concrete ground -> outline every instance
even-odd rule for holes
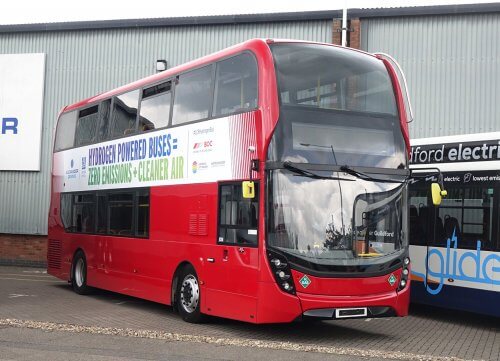
[[[122,359],[211,360],[304,360],[357,360],[380,359],[423,360],[500,360],[500,323],[498,319],[452,311],[420,307],[412,307],[410,316],[404,318],[364,319],[271,325],[254,325],[211,317],[208,323],[197,325],[185,323],[170,307],[105,291],[98,291],[89,296],[78,296],[67,284],[48,275],[41,269],[9,267],[0,267],[0,359],[28,360],[35,359],[57,360],[76,359],[97,360]]]

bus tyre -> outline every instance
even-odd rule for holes
[[[72,273],[71,277],[73,290],[77,293],[81,295],[90,294],[91,288],[87,284],[87,266],[85,254],[81,251],[78,251],[75,255],[73,262],[72,269]]]
[[[184,321],[192,323],[199,323],[203,321],[203,316],[200,310],[201,292],[197,275],[192,265],[186,265],[182,270],[179,277],[179,281],[177,287],[177,308],[179,313]]]

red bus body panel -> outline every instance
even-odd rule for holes
[[[83,234],[65,233],[60,216],[60,193],[55,190],[60,181],[53,168],[51,202],[49,214],[49,236],[48,273],[62,279],[70,281],[72,260],[77,250],[81,249],[85,254],[88,268],[87,275],[88,285],[169,305],[172,303],[172,285],[176,271],[181,264],[190,263],[196,271],[201,288],[201,313],[255,323],[291,322],[308,310],[320,308],[386,306],[393,308],[398,317],[408,313],[409,285],[397,293],[397,284],[391,287],[387,280],[389,274],[376,277],[354,278],[321,278],[308,275],[312,282],[307,288],[302,288],[298,282],[304,274],[293,270],[293,277],[297,293],[293,295],[281,291],[272,275],[265,251],[265,216],[259,216],[258,247],[217,244],[218,200],[219,182],[157,186],[150,188],[150,216],[149,239]],[[242,179],[247,179],[251,157],[260,159],[260,172],[253,172],[253,177],[260,183],[259,215],[265,215],[265,182],[264,161],[267,156],[267,149],[279,116],[279,106],[273,59],[267,41],[258,39],[249,41],[69,106],[65,108],[65,112],[93,104],[109,97],[169,78],[180,72],[195,68],[244,51],[250,51],[256,56],[258,67],[258,110],[230,117],[230,121],[244,130],[253,127],[253,136],[235,140],[243,148],[253,141],[257,152],[251,156],[246,152],[237,162]],[[399,281],[402,270],[393,272]],[[53,260],[54,254],[61,259],[59,264]],[[207,223],[199,224],[201,218]]]

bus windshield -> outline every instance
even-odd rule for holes
[[[268,221],[268,245],[286,253],[295,263],[314,268],[343,271],[342,266],[350,266],[351,270],[370,272],[368,265],[380,265],[400,256],[408,245],[407,236],[404,231],[406,227],[406,187],[403,185],[360,180],[348,182],[329,179],[315,179],[286,170],[276,170],[270,173],[269,186],[271,192],[270,217]]]
[[[270,149],[270,160],[326,164],[344,164],[352,166],[363,166],[387,168],[404,168],[406,164],[405,146],[398,115],[394,93],[390,78],[384,65],[380,60],[359,52],[328,46],[309,44],[284,43],[271,46],[275,62],[280,98],[280,117]]]

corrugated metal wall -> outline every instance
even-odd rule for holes
[[[57,113],[63,106],[154,73],[155,60],[166,59],[171,67],[216,51],[251,38],[266,37],[298,39],[326,42],[331,42],[332,21],[276,22],[275,23],[191,26],[160,28],[150,28],[111,30],[70,31],[39,33],[0,33],[0,54],[17,53],[46,53],[46,75],[41,158],[41,172],[10,172],[0,171],[0,233],[39,234],[47,234],[47,215],[49,202],[52,136]]]
[[[500,131],[500,14],[488,14],[366,19],[362,19],[361,42],[363,49],[371,52],[380,51],[393,55],[402,66],[406,74],[416,118],[410,126],[412,138],[496,131]]]

